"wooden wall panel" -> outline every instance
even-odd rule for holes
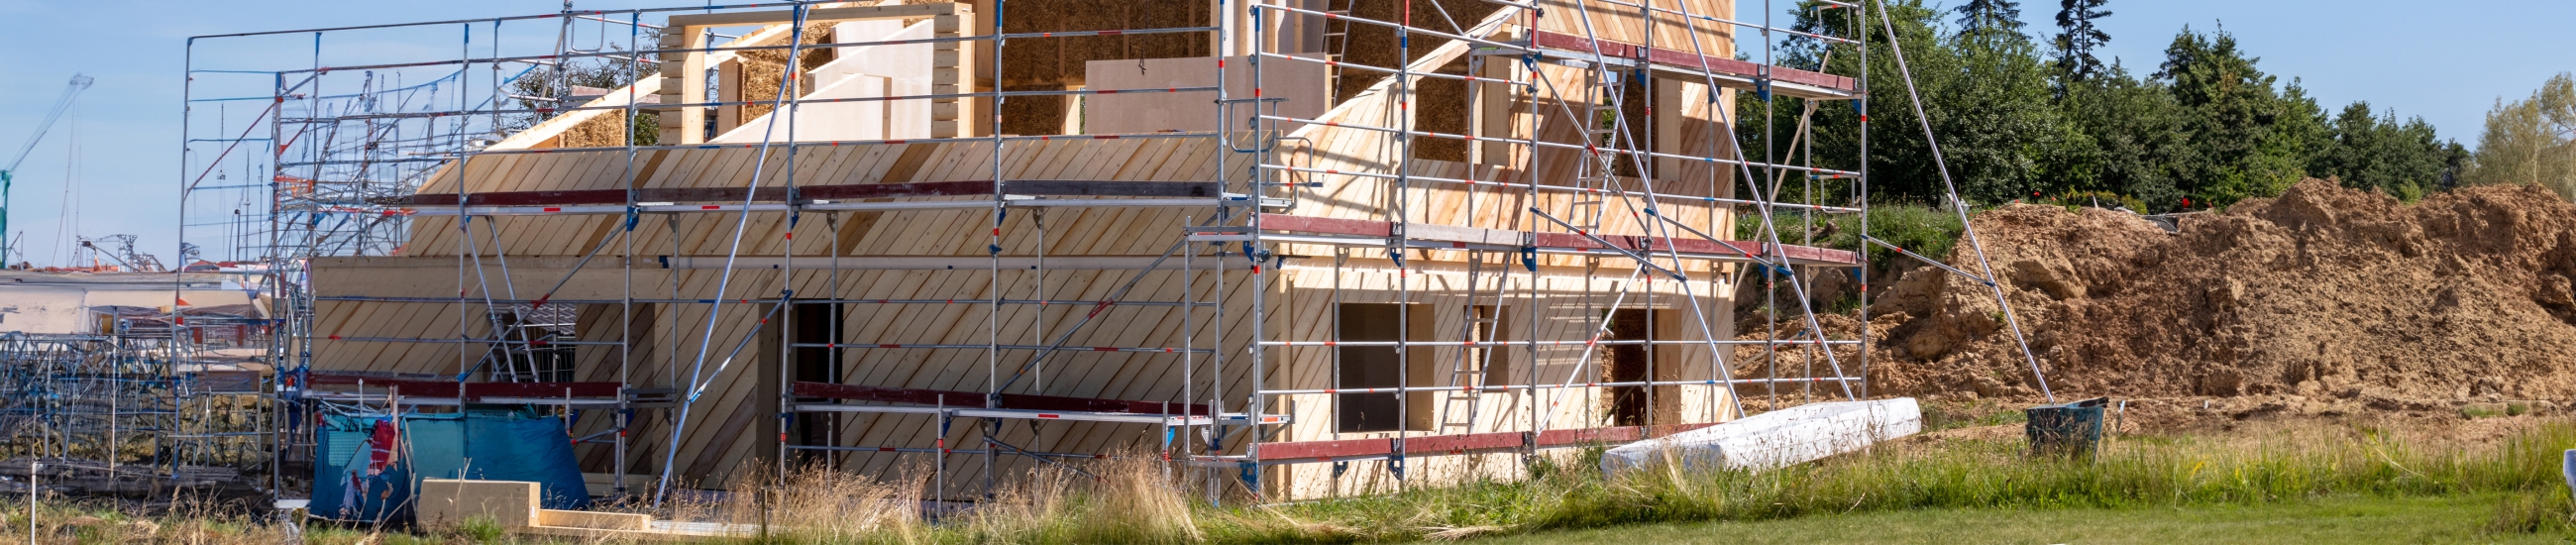
[[[983,299],[997,279],[1006,298],[1106,299],[1138,271],[771,271],[661,270],[651,264],[659,255],[987,255],[992,212],[969,210],[804,214],[790,231],[785,213],[648,216],[626,233],[615,216],[477,218],[477,258],[499,260],[486,242],[496,232],[517,268],[466,288],[469,293],[539,293],[569,272],[566,264],[603,241],[614,241],[592,266],[613,274],[632,242],[638,297],[744,299],[794,293],[859,299]],[[1200,355],[1064,351],[1044,358],[1042,375],[1013,384],[1012,393],[1184,402],[1184,387],[1204,398],[1221,364],[1227,410],[1241,411],[1254,381],[1248,347],[1256,327],[1272,340],[1329,338],[1333,248],[1284,244],[1291,261],[1256,284],[1248,272],[1148,272],[1127,300],[1225,302],[1186,316],[1179,307],[1111,306],[1065,340],[1069,346],[1194,346],[1224,350]],[[758,186],[983,180],[994,177],[993,148],[985,141],[802,148],[793,153],[736,148],[639,152],[630,165],[623,150],[481,157],[430,180],[423,192],[706,187]],[[692,406],[678,452],[667,452],[676,412],[645,410],[630,431],[629,468],[651,474],[669,456],[687,483],[723,483],[767,454],[768,440],[744,435],[773,410],[754,382],[779,356],[759,346],[781,330],[759,323],[765,305],[728,302],[712,315],[707,304],[655,305],[632,320],[638,340],[622,365],[637,387],[674,387],[701,364],[705,393]],[[1209,138],[1012,141],[1001,155],[1004,179],[1247,180],[1254,155],[1231,153]],[[1629,263],[1550,255],[1537,278],[1509,264],[1502,339],[1582,339],[1617,290],[1635,288],[1625,307],[1682,311],[1692,306],[1672,282],[1627,282]],[[1044,344],[1094,310],[1081,305],[853,304],[841,309],[843,340],[851,343]],[[1182,226],[1217,214],[1214,208],[1073,208],[1012,212],[1001,224],[1005,254],[1157,255],[1173,245]],[[1338,282],[1343,303],[1393,302],[1401,280],[1443,336],[1463,329],[1467,299],[1462,251],[1425,252],[1409,260],[1416,270],[1399,277],[1380,251],[1355,249]],[[839,363],[849,384],[974,391],[1033,358],[1034,351],[871,349],[844,351]],[[1529,224],[1521,209],[1563,210],[1569,195],[1551,191],[1532,201],[1516,189],[1420,183],[1405,193],[1414,222],[1558,232]],[[325,302],[318,310],[326,333],[437,338],[481,334],[470,324],[459,332],[455,304]],[[1541,414],[1556,428],[1603,426],[1599,391],[1579,388],[1541,393],[1501,391],[1481,393],[1473,432],[1519,429]],[[1355,172],[1391,172],[1402,149],[1384,132],[1314,125],[1283,162]],[[998,437],[1032,450],[1093,452],[1154,448],[1161,440],[1153,425],[1009,422]],[[1481,167],[1447,161],[1413,161],[1418,176],[1568,185],[1581,152],[1520,149]],[[1297,191],[1295,215],[1384,220],[1398,189],[1389,179],[1308,175],[1326,186]],[[455,372],[455,344],[318,343],[324,368]],[[1495,384],[1555,383],[1599,372],[1579,346],[1499,349]],[[916,415],[844,415],[836,432],[841,445],[927,447],[940,443],[935,419]],[[1316,467],[1275,467],[1274,492],[1289,497],[1386,490],[1384,467],[1363,461],[1339,480]],[[1514,136],[1577,143],[1582,129],[1560,96],[1508,100]],[[1263,349],[1265,383],[1274,388],[1317,388],[1332,382],[1328,348]],[[1278,396],[1260,410],[1299,418],[1278,440],[1326,440],[1387,435],[1333,433],[1330,396]],[[448,264],[467,251],[453,218],[419,217],[406,255]],[[1347,125],[1397,126],[1390,83],[1338,106],[1328,117]],[[1430,480],[1512,475],[1511,456],[1467,456],[1417,462]],[[836,456],[850,470],[892,479],[927,467],[923,455],[869,452]],[[1657,193],[1728,195],[1723,171],[1684,166],[1656,184]],[[1689,422],[1720,419],[1725,396],[1719,389],[1680,387],[1670,412]],[[1704,346],[1672,345],[1656,348],[1678,377],[1700,377],[1718,369]],[[620,329],[614,307],[584,307],[583,339],[613,340]],[[954,455],[947,465],[956,494],[980,487],[982,460]],[[1721,211],[1704,204],[1665,202],[1658,210],[1688,221],[1726,223]],[[1694,279],[1698,305],[1722,316],[1733,286]],[[460,283],[420,267],[415,296],[449,297]],[[1685,126],[1680,145],[1687,149],[1722,145],[1723,125]],[[1641,19],[1602,15],[1605,39],[1644,38]],[[1579,92],[1583,71],[1545,66],[1539,75],[1554,89]],[[596,377],[619,365],[614,351],[581,349],[583,370]],[[388,285],[317,273],[324,289],[389,290]],[[945,436],[950,447],[975,448],[973,423],[961,422]],[[1646,227],[1614,214],[1604,231],[1641,234]],[[1002,457],[995,470],[1014,475],[1035,467],[1024,458]],[[1459,348],[1428,350],[1443,379]],[[582,446],[586,467],[606,468],[605,446]],[[1463,55],[1464,46],[1423,59],[1426,71]],[[1717,113],[1686,97],[1684,118],[1706,119]],[[1214,265],[1225,247],[1199,244],[1199,263]],[[1686,35],[1657,33],[1656,44],[1687,50]],[[1261,292],[1270,314],[1256,322],[1249,301]],[[584,418],[579,430],[608,430],[606,418]],[[1692,339],[1698,334],[1667,322],[1662,333]],[[1568,3],[1541,26],[1565,24]],[[597,293],[597,273],[574,283]],[[1695,6],[1732,8],[1720,0],[1692,0]]]

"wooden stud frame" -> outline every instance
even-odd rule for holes
[[[941,3],[807,9],[805,20],[809,23],[897,19],[931,19],[934,35],[932,74],[932,95],[959,95],[986,91],[985,86],[978,85],[981,42],[965,33],[976,27],[973,7],[963,4]],[[794,10],[779,10],[672,16],[662,35],[661,48],[699,50],[681,54],[678,62],[663,62],[661,75],[668,81],[680,81],[679,85],[662,85],[660,100],[665,104],[692,104],[710,102],[706,92],[707,69],[738,57],[731,52],[708,52],[708,30],[716,27],[788,23],[796,19]],[[983,100],[956,96],[930,99],[933,138],[984,136],[979,120]],[[708,122],[706,109],[691,107],[661,116],[661,145],[699,144],[706,140],[702,127]],[[754,34],[734,45],[751,45],[747,41],[772,38]]]

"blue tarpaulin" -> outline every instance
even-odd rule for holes
[[[524,410],[471,409],[461,413],[432,414],[408,413],[401,418],[402,446],[408,450],[396,457],[396,463],[378,475],[365,475],[370,436],[379,418],[328,416],[319,432],[310,513],[325,518],[364,521],[410,518],[414,486],[420,477],[539,482],[543,509],[581,509],[591,504],[561,419]]]

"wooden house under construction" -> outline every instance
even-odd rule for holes
[[[1345,0],[1165,1],[979,0],[969,3],[856,3],[596,15],[638,28],[658,62],[624,87],[560,91],[525,124],[436,165],[410,193],[378,196],[364,205],[409,222],[396,252],[310,258],[307,399],[354,403],[539,405],[566,411],[581,468],[605,488],[641,493],[653,485],[718,488],[782,464],[818,464],[887,479],[938,478],[939,494],[957,497],[1041,467],[1126,455],[1193,469],[1213,486],[1283,499],[1361,493],[1412,483],[1520,475],[1523,457],[1560,448],[1631,441],[1736,418],[1735,390],[1775,380],[1732,375],[1736,330],[1733,300],[1748,268],[1855,267],[1861,256],[1741,232],[1737,216],[1763,209],[1746,176],[1849,177],[1856,173],[1778,164],[1738,152],[1729,130],[1738,91],[1838,101],[1861,96],[1855,78],[1737,61],[1737,33],[1763,31],[1728,0]]]

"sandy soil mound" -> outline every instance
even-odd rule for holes
[[[2576,396],[2576,221],[2576,207],[2537,187],[2483,187],[2438,194],[2413,205],[2311,179],[2275,199],[2246,200],[2223,213],[2187,216],[2178,235],[2121,212],[2018,205],[1982,213],[1973,221],[2050,384],[2060,396],[2294,396],[2351,400],[2567,399]],[[2031,398],[2039,392],[1985,285],[1925,266],[1882,288],[1871,320],[1883,339],[1871,365],[1872,394]],[[1972,272],[1979,267],[1964,243],[1949,260]],[[1846,329],[1858,324],[1843,318],[1826,329]]]

